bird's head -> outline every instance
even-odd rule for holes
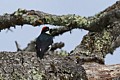
[[[42,29],[41,33],[45,33],[49,31],[49,27],[46,26],[45,25]]]

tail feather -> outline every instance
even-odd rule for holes
[[[43,48],[45,47],[39,47],[39,49],[37,45],[36,47],[37,58],[38,57],[41,59],[43,59],[45,53],[49,48],[50,47]]]
[[[41,60],[43,58],[44,54],[42,51],[38,50],[37,50],[36,54],[37,52],[37,58],[38,56]]]

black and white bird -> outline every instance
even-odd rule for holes
[[[44,54],[49,48],[50,44],[51,46],[53,42],[53,36],[49,34],[51,33],[48,34],[47,32],[49,32],[49,28],[49,27],[44,26],[42,29],[41,34],[37,37],[36,42],[36,48],[37,58],[38,56],[41,60],[43,58]]]

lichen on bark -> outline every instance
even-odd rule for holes
[[[40,59],[36,57],[36,53],[34,52],[29,52],[21,51],[19,52],[0,52],[0,70],[1,76],[0,74],[0,79],[11,80],[15,79],[16,80],[34,80],[65,80],[77,80],[81,79],[83,80],[87,80],[86,73],[84,69],[81,65],[80,63],[78,64],[74,59],[73,60],[74,56],[65,56],[58,54],[59,52],[57,51],[53,52],[49,52],[49,56],[47,53],[44,57],[44,59],[40,60]],[[6,56],[7,54],[7,58]]]

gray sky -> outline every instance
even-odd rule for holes
[[[24,0],[9,0],[11,1],[5,0],[1,0],[0,5],[0,15],[3,15],[5,13],[12,13],[18,9],[19,8],[27,9],[32,10],[30,9],[37,10],[53,14],[61,15],[66,14],[75,14],[83,16],[92,16],[98,13],[103,10],[117,1],[118,0],[73,0],[75,1],[69,0],[49,0],[30,0],[32,1]],[[27,43],[31,40],[32,40],[37,37],[40,33],[41,28],[40,26],[36,27],[33,27],[29,25],[25,25],[21,28],[20,26],[15,29],[11,28],[14,31],[12,32],[6,30],[2,30],[0,33],[0,51],[16,51],[16,47],[14,42],[16,39],[21,46],[21,48],[22,48],[26,47]],[[72,30],[72,34],[71,34],[68,32],[61,36],[55,37],[54,41],[57,42],[61,41],[65,42],[65,47],[62,49],[69,51],[70,51],[75,48],[82,39],[82,37],[88,32],[84,30]],[[114,52],[114,55],[108,55],[105,60],[106,62],[106,64],[113,64],[120,63],[120,48]]]

